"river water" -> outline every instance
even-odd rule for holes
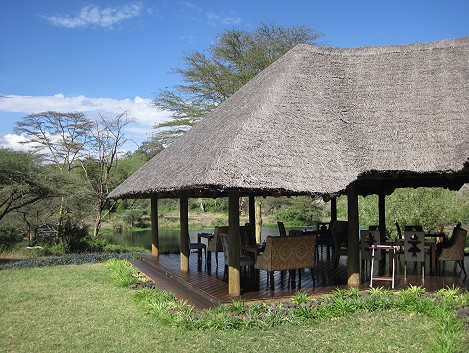
[[[151,230],[143,230],[141,231],[124,231],[120,233],[106,233],[101,236],[108,240],[113,244],[141,247],[151,250]],[[179,244],[180,230],[159,230],[159,237],[160,253],[179,253]],[[263,227],[262,230],[262,240],[268,235],[279,236],[278,228],[267,228]],[[197,233],[204,232],[213,232],[213,230],[206,230],[190,230],[189,233],[192,243],[197,241]]]

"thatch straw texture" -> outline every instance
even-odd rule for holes
[[[298,45],[258,75],[183,136],[141,168],[111,193],[110,197],[142,197],[157,192],[164,196],[176,190],[224,190],[232,188],[259,193],[278,191],[295,194],[331,195],[339,193],[360,176],[370,172],[377,173],[399,171],[406,173],[469,173],[463,168],[469,157],[469,37],[423,44],[345,49],[304,45]]]

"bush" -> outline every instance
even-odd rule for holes
[[[106,264],[106,266],[110,272],[112,281],[119,287],[127,287],[134,284],[138,284],[140,281],[139,274],[135,267],[132,266],[129,261],[124,260],[110,259]]]
[[[84,240],[88,235],[88,231],[87,227],[80,226],[70,221],[66,221],[64,225],[62,231],[62,240],[66,249],[66,253],[82,252],[87,250],[87,244]]]
[[[22,240],[22,236],[15,230],[10,228],[0,228],[0,252],[3,252],[9,250],[16,244]]]

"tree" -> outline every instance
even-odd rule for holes
[[[40,157],[30,152],[15,151],[8,149],[0,148],[0,220],[13,211],[19,210],[35,203],[41,200],[57,196],[56,189],[51,181],[51,174],[47,173],[47,169],[42,165]]]
[[[127,141],[123,132],[123,128],[130,123],[126,112],[123,113],[111,119],[102,116],[93,123],[93,127],[91,135],[91,154],[90,159],[95,161],[95,168],[94,173],[90,173],[90,171],[83,163],[85,174],[92,184],[96,195],[96,214],[93,231],[94,236],[98,236],[102,221],[105,217],[109,215],[109,212],[112,207],[108,207],[106,212],[107,197],[110,191],[112,178],[111,179],[112,172],[116,165],[119,150]]]
[[[79,166],[74,162],[81,157],[84,152],[91,126],[91,121],[85,117],[83,113],[62,113],[53,111],[43,112],[44,113],[31,114],[16,123],[15,133],[23,135],[27,138],[23,143],[28,144],[32,149],[44,154],[44,158],[63,171],[69,171],[74,167]]]
[[[184,83],[173,88],[160,91],[155,100],[155,105],[160,109],[172,112],[171,120],[154,126],[157,130],[151,140],[167,145],[194,125],[208,113],[256,75],[297,44],[302,43],[315,44],[323,35],[306,26],[297,26],[289,28],[262,23],[257,29],[252,32],[234,29],[221,34],[212,47],[208,51],[208,55],[196,51],[182,57],[185,67],[174,69],[175,73],[181,76]]]
[[[62,191],[60,207],[57,212],[57,235],[62,238],[63,228],[65,221],[70,223],[71,219],[70,214],[72,209],[78,215],[85,207],[74,204],[70,197],[71,194],[78,200],[87,199],[87,193],[82,191],[86,188],[74,169],[81,166],[87,181],[88,190],[95,192],[96,217],[94,223],[94,232],[97,236],[102,220],[106,215],[104,211],[107,202],[106,198],[110,188],[111,172],[115,166],[119,150],[126,141],[122,130],[130,121],[127,117],[127,113],[123,112],[114,118],[106,118],[101,116],[96,120],[89,119],[82,113],[65,113],[49,111],[42,113],[28,115],[18,122],[15,131],[26,137],[25,144],[42,153],[49,165],[60,172],[66,180],[75,180],[75,187],[67,189],[56,184],[57,192]],[[74,221],[78,221],[79,217],[74,217]]]

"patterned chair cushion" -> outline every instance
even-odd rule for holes
[[[266,247],[264,253],[258,256],[255,266],[258,269],[270,271],[293,270],[293,269],[310,268],[314,267],[315,261],[315,251],[317,236],[315,235],[302,235],[298,236],[278,237],[267,236],[266,240]]]

